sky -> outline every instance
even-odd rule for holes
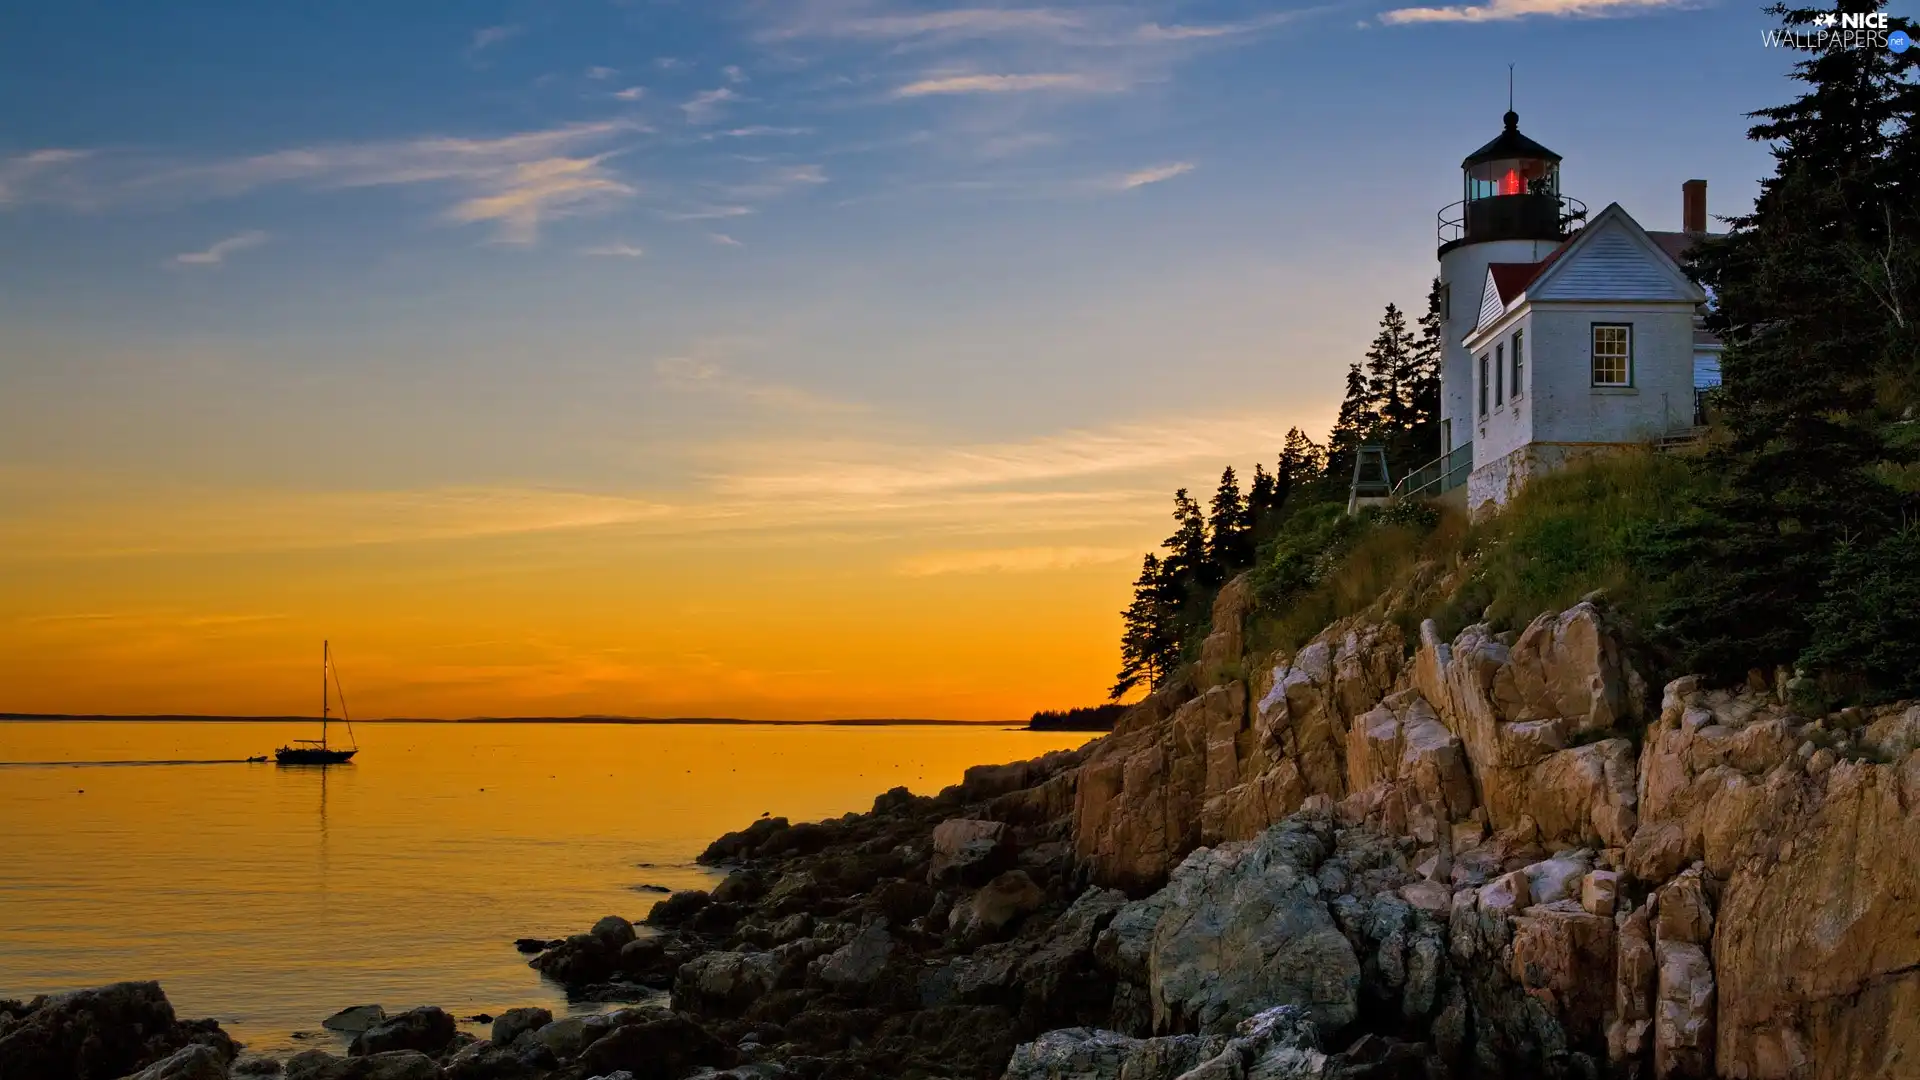
[[[356,716],[685,715],[998,719],[1102,700],[1117,663],[1118,618],[1141,555],[1169,533],[1172,489],[1211,490],[1223,466],[1271,462],[1290,425],[1322,436],[1386,302],[1418,307],[1435,270],[1435,212],[1459,196],[1459,159],[1499,132],[1512,63],[1522,131],[1564,155],[1563,188],[1596,210],[1618,200],[1649,229],[1679,228],[1681,181],[1707,178],[1712,213],[1738,213],[1769,166],[1742,115],[1791,97],[1787,55],[1759,44],[1770,21],[1754,4],[1647,0],[1485,0],[1460,6],[1212,0],[955,6],[899,0],[489,0],[462,4],[10,5],[0,16],[0,710],[311,714],[321,639],[331,639]]]

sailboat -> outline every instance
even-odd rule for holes
[[[357,742],[354,738],[344,693],[330,658],[330,644],[323,640],[323,704],[321,737],[317,740],[293,740],[292,745],[280,747],[275,754],[275,761],[281,765],[325,765],[347,763],[357,752]],[[331,747],[328,742],[328,729],[330,721],[330,698],[332,690],[339,690],[343,720],[346,722],[351,746],[345,749]]]

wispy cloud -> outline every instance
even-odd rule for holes
[[[742,138],[788,136],[800,136],[812,134],[814,129],[806,127],[790,127],[759,125],[750,125],[714,133],[717,135],[732,138]]]
[[[960,8],[951,10],[911,13],[851,14],[835,11],[804,13],[802,17],[776,28],[772,37],[838,37],[900,39],[928,36],[968,37],[1057,32],[1079,27],[1083,21],[1079,16],[1043,8]]]
[[[1048,572],[1127,562],[1139,558],[1139,553],[1129,548],[1078,546],[1038,546],[988,550],[936,551],[906,558],[896,565],[895,570],[900,575],[914,577],[960,574]]]
[[[671,212],[664,214],[667,219],[677,221],[696,221],[719,220],[748,216],[756,212],[752,207],[740,205],[726,205],[705,207],[681,212]]]
[[[741,247],[745,246],[742,242],[727,234],[718,232],[710,232],[708,236],[710,240],[719,245],[731,247]]]
[[[478,58],[481,54],[518,36],[523,31],[519,25],[504,24],[481,28],[473,32],[467,51],[469,58]]]
[[[1190,162],[1175,162],[1140,169],[1126,173],[1112,179],[1109,185],[1120,190],[1129,190],[1166,181],[1193,171],[1196,166]]]
[[[447,211],[450,219],[464,223],[492,222],[500,227],[496,238],[503,243],[528,245],[536,240],[541,223],[595,204],[635,194],[636,188],[612,177],[602,167],[605,155],[591,158],[551,158],[514,165],[493,192],[464,200]]]
[[[759,379],[732,370],[716,361],[698,355],[661,358],[655,362],[655,372],[662,385],[678,391],[712,393],[791,411],[823,413],[845,413],[866,411],[863,406],[833,400],[800,388]]]
[[[730,88],[722,87],[700,92],[680,106],[690,124],[704,124],[714,121],[727,104],[739,100],[739,95]]]
[[[1288,11],[1278,12],[1240,21],[1205,24],[1172,24],[1146,23],[1137,28],[1134,36],[1144,42],[1189,42],[1238,37],[1260,33],[1324,10],[1326,8],[1301,8]]]
[[[56,177],[72,166],[91,157],[90,151],[58,148],[45,148],[0,161],[0,206],[21,202],[46,200],[53,201],[63,192],[70,197],[73,193],[68,185]]]
[[[1111,92],[1122,88],[1120,84],[1110,78],[1080,73],[1040,73],[1036,74],[976,74],[930,77],[903,85],[894,91],[894,96],[902,98],[942,95],[1018,93],[1052,91],[1081,92]]]
[[[216,242],[204,250],[177,254],[169,261],[169,265],[179,267],[220,266],[229,255],[262,245],[268,240],[268,233],[258,230],[250,230]]]
[[[599,208],[637,193],[636,187],[611,171],[612,151],[583,152],[647,130],[643,125],[625,119],[573,124],[489,138],[430,136],[411,139],[302,146],[250,156],[188,164],[157,163],[130,155],[39,152],[38,160],[17,159],[0,165],[0,206],[35,202],[88,205],[186,203],[233,197],[278,185],[330,190],[437,184],[454,190],[455,200],[444,216],[455,222],[496,224],[501,241],[531,243],[543,221]]]
[[[643,257],[645,253],[642,248],[622,242],[617,242],[583,249],[582,254],[590,256],[606,257],[637,258]]]
[[[727,65],[722,70],[722,74],[726,81],[733,84],[740,84],[749,81],[743,69],[737,65]]]
[[[605,66],[596,65],[588,68],[584,74],[588,80],[602,81],[611,78],[618,73],[617,69]]]
[[[1388,25],[1446,22],[1501,22],[1533,17],[1586,18],[1620,17],[1656,10],[1694,6],[1691,0],[1492,0],[1487,4],[1429,7],[1411,7],[1385,11],[1379,17],[1379,22]]]

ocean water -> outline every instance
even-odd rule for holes
[[[357,728],[361,753],[352,765],[318,770],[233,762],[312,734],[304,725],[152,722],[0,722],[0,763],[0,774],[0,999],[130,979],[158,979],[183,1017],[211,1016],[255,1050],[276,1051],[335,1044],[318,1023],[338,1008],[373,1001],[393,1010],[434,1003],[462,1016],[533,1004],[568,1011],[563,995],[528,967],[511,940],[580,932],[605,913],[640,919],[659,896],[637,886],[705,887],[715,879],[691,860],[713,838],[767,813],[800,821],[868,809],[875,794],[897,785],[932,794],[974,764],[1015,760],[1085,742],[1085,733],[1034,733],[995,727],[913,727],[362,724]]]

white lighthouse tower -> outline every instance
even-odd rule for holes
[[[1560,193],[1559,155],[1520,133],[1517,112],[1505,112],[1503,133],[1463,160],[1463,199],[1439,211],[1439,257],[1446,333],[1443,352],[1441,418],[1443,455],[1473,441],[1472,360],[1463,342],[1479,321],[1483,285],[1491,263],[1537,263],[1558,247],[1586,216],[1585,205]]]

